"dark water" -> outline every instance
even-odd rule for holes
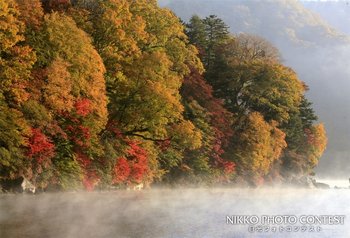
[[[266,189],[251,190],[247,189],[196,189],[166,190],[129,191],[123,191],[99,193],[66,193],[31,195],[0,195],[0,238],[17,238],[22,237],[35,238],[40,237],[51,238],[76,238],[80,237],[89,238],[103,237],[132,238],[190,238],[203,237],[207,238],[220,237],[229,238],[252,237],[342,237],[346,238],[350,237],[350,190],[346,189],[340,190]],[[259,217],[263,215],[294,215],[298,217],[302,215],[346,215],[345,225],[319,226],[323,229],[318,232],[301,231],[295,232],[248,232],[250,225],[238,225],[226,224],[227,215],[254,215]]]

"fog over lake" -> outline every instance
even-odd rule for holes
[[[305,238],[311,237],[324,238],[349,238],[350,230],[350,191],[349,187],[350,167],[350,33],[350,17],[340,24],[341,16],[350,16],[350,10],[342,12],[340,7],[333,4],[331,9],[324,4],[315,5],[312,3],[293,0],[160,0],[160,5],[171,9],[186,22],[194,13],[202,17],[214,14],[223,19],[230,27],[232,33],[247,33],[260,35],[274,44],[281,52],[283,63],[293,68],[301,79],[311,87],[306,96],[312,101],[320,122],[325,123],[329,141],[327,150],[316,170],[316,181],[330,185],[330,189],[312,189],[279,187],[245,188],[196,188],[179,189],[155,188],[138,191],[128,191],[124,190],[100,192],[66,192],[30,194],[9,194],[0,193],[0,238],[132,238],[248,238],[252,237]],[[273,217],[294,217],[299,221],[295,224],[286,223],[280,224],[236,224],[247,218]],[[311,219],[320,219],[326,217],[337,224],[318,224]],[[301,224],[302,218],[310,219],[307,224]],[[229,223],[230,219],[238,219],[235,224]],[[294,231],[287,231],[289,226]]]
[[[249,237],[333,237],[347,237],[350,232],[350,209],[348,205],[350,197],[350,189],[331,189],[327,190],[309,189],[264,188],[260,189],[218,189],[159,189],[139,191],[128,191],[81,193],[67,193],[28,195],[0,195],[0,237],[6,238],[29,237],[73,238],[80,237],[90,238],[103,237],[134,238],[178,238]],[[249,232],[249,225],[226,224],[226,216],[246,215],[260,217],[264,215],[269,216],[286,215],[298,217],[303,216],[338,215],[345,216],[344,225],[320,225],[322,230],[318,232],[305,231],[291,232]],[[269,225],[270,228],[280,226]],[[301,227],[300,223],[293,226]]]

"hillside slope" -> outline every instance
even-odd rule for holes
[[[320,120],[325,123],[329,140],[327,151],[321,161],[318,170],[320,176],[348,176],[350,172],[350,166],[348,162],[350,158],[350,106],[350,95],[349,91],[350,83],[350,37],[336,29],[318,14],[307,9],[302,2],[295,0],[268,0],[264,1],[254,0],[250,1],[236,0],[220,0],[216,1],[206,0],[195,0],[191,1],[181,0],[161,0],[159,4],[171,9],[186,22],[194,14],[204,17],[213,14],[223,19],[230,27],[232,33],[244,32],[263,36],[278,47],[286,64],[292,67],[299,74],[300,78],[310,86],[308,97],[313,103]]]

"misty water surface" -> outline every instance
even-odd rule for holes
[[[79,193],[66,193],[31,195],[0,195],[0,238],[34,237],[73,238],[83,237],[87,238],[106,237],[129,238],[170,238],[223,237],[227,238],[256,237],[347,237],[350,232],[350,205],[350,190],[343,189],[318,190],[314,189],[265,189],[180,189],[174,190],[166,189],[158,190]],[[322,226],[322,231],[318,233],[307,232],[289,233],[248,233],[248,225],[233,225],[226,224],[226,215],[296,215],[345,215],[345,225],[333,226]]]

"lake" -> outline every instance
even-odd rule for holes
[[[201,189],[157,189],[138,191],[129,191],[65,193],[56,193],[32,195],[26,194],[0,194],[0,238],[34,237],[57,238],[76,238],[80,237],[89,238],[105,237],[130,238],[209,238],[218,237],[229,238],[252,237],[294,237],[298,238],[307,237],[349,237],[350,231],[350,189],[330,189],[326,190],[310,189],[265,188],[259,189]],[[228,217],[237,219],[237,223],[243,216],[260,219],[264,216],[271,218],[269,224],[237,224],[228,223]],[[312,218],[326,216],[336,220],[336,216],[344,216],[344,224],[336,224],[330,225],[314,224]],[[282,224],[272,224],[273,219],[283,216],[291,216],[298,219],[298,223],[293,224],[289,221]],[[300,218],[310,219],[307,224],[299,224]]]

